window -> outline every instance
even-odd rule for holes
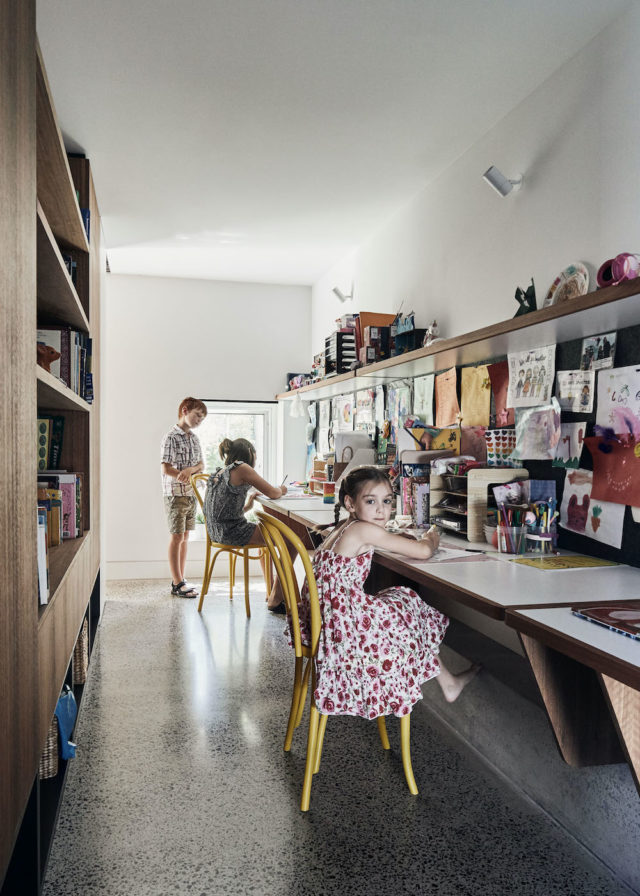
[[[210,401],[204,400],[209,414],[198,428],[197,433],[202,445],[206,472],[210,473],[223,464],[218,451],[219,444],[225,438],[234,439],[245,438],[255,446],[257,455],[255,470],[265,479],[272,482],[276,480],[276,426],[277,404],[273,402],[252,402]]]

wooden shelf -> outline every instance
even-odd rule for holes
[[[87,531],[80,537],[64,540],[57,546],[49,549],[49,582],[50,594],[48,604],[40,606],[39,617],[39,625],[43,624],[46,615],[52,611],[56,597],[66,576],[72,574],[75,561],[80,552],[85,546],[89,532]]]
[[[36,82],[37,170],[37,195],[51,228],[57,239],[68,245],[88,252],[89,248],[62,138],[58,125],[53,101],[39,46],[37,46]]]
[[[54,376],[36,364],[37,390],[37,402],[39,408],[51,410],[91,411],[91,406]]]
[[[37,310],[39,320],[53,320],[61,322],[74,329],[89,333],[89,323],[52,232],[40,203],[38,201],[37,214],[37,261],[38,283]]]
[[[361,368],[356,371],[276,395],[277,400],[290,400],[299,395],[307,400],[317,400],[431,373],[457,366],[468,366],[533,347],[564,342],[630,326],[640,323],[640,278],[616,286],[608,287],[564,303],[546,308],[505,321]]]

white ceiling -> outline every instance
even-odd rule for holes
[[[632,3],[627,0],[132,0],[37,0],[37,30],[67,148],[84,151],[91,160],[112,272],[308,285],[371,233]]]

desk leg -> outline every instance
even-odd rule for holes
[[[625,762],[625,758],[596,673],[591,669],[542,644],[529,636],[520,633],[520,639],[536,680],[562,757],[569,765],[577,767]]]
[[[616,727],[619,737],[637,788],[640,793],[640,691],[633,689],[628,686],[605,675],[599,674],[600,681]]]

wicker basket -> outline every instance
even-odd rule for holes
[[[88,664],[88,620],[85,618],[76,643],[73,654],[73,685],[85,684],[87,678]]]
[[[59,754],[58,741],[58,726],[57,719],[54,715],[47,734],[46,744],[40,759],[38,774],[40,780],[48,779],[54,777],[58,774],[58,758]]]

